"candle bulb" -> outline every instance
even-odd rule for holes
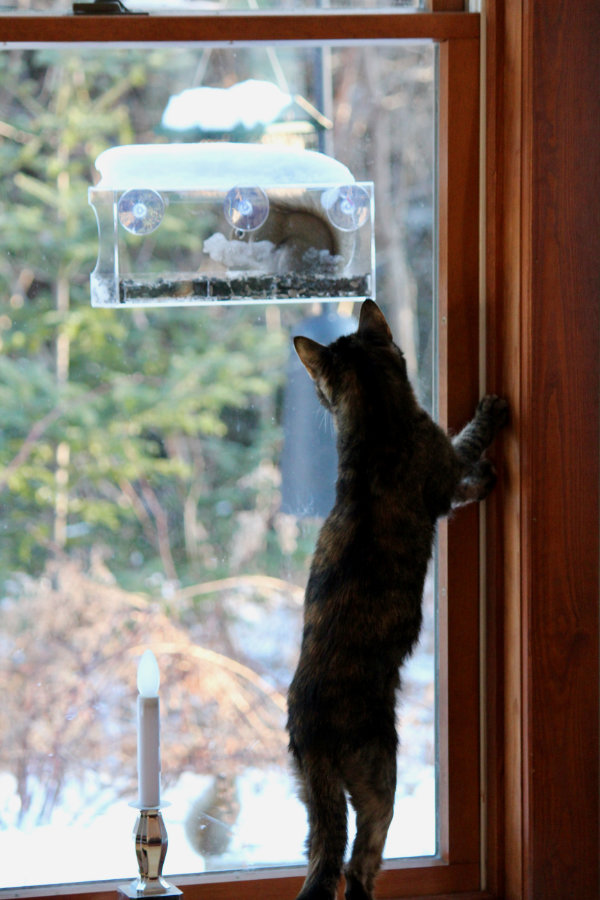
[[[146,650],[142,656],[138,665],[137,680],[139,695],[137,699],[138,758],[138,805],[143,809],[160,807],[160,724],[158,691],[160,682],[160,675],[156,659],[152,651]]]

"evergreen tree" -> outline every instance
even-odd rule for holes
[[[236,526],[235,510],[253,508],[258,490],[242,480],[273,454],[279,436],[274,403],[287,348],[282,329],[268,329],[253,309],[97,310],[89,306],[89,274],[95,263],[98,239],[94,215],[87,203],[87,190],[94,177],[93,160],[105,147],[144,140],[160,113],[154,93],[156,72],[141,51],[90,56],[83,67],[79,55],[47,50],[1,56],[4,103],[12,127],[0,146],[0,162],[5,190],[0,216],[5,251],[0,271],[0,291],[4,299],[0,393],[4,413],[0,436],[3,506],[11,512],[4,518],[0,565],[5,578],[18,562],[34,573],[41,571],[49,554],[59,551],[89,555],[90,547],[110,547],[110,568],[120,581],[134,587],[132,568],[148,573],[158,570],[169,580],[198,579],[199,571],[223,571]],[[174,233],[167,265],[174,267],[189,235]]]

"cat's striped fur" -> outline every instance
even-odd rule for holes
[[[452,506],[484,498],[496,481],[492,464],[481,456],[507,418],[507,404],[495,395],[481,400],[474,419],[451,441],[418,404],[407,377],[405,361],[378,306],[368,299],[362,306],[358,331],[325,347],[303,336],[295,338],[296,350],[315,383],[318,396],[333,415],[336,424],[339,464],[335,504],[319,535],[306,591],[301,655],[288,697],[290,748],[309,818],[308,874],[298,900],[333,900],[340,879],[347,840],[347,795],[357,812],[357,834],[346,872],[347,900],[371,900],[394,804],[397,745],[395,703],[400,668],[417,643],[420,629],[422,592],[437,518],[448,513]]]

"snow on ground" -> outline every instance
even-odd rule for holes
[[[11,827],[0,831],[0,852],[3,862],[2,883],[6,887],[122,879],[126,881],[137,876],[132,832],[138,813],[123,800],[115,800],[97,818],[72,822],[64,807],[50,824],[21,830]],[[303,864],[306,823],[304,808],[295,796],[293,784],[287,773],[250,770],[239,781],[240,812],[228,849],[211,868],[222,870]],[[386,858],[435,854],[435,789],[433,769],[426,773],[410,796],[401,788],[397,797],[396,812],[388,837],[385,854]],[[205,861],[191,847],[186,835],[186,823],[191,801],[206,787],[207,777],[185,773],[173,789],[165,793],[165,801],[171,803],[162,811],[170,840],[164,870],[166,877],[206,871]],[[7,789],[6,776],[2,776],[2,787]],[[350,821],[350,841],[354,832]]]
[[[0,889],[37,885],[109,880],[130,880],[137,875],[132,833],[138,812],[103,785],[96,774],[89,772],[84,783],[76,782],[66,784],[61,805],[54,810],[49,824],[35,825],[37,813],[35,798],[24,825],[18,826],[20,806],[14,775],[0,772],[0,857],[3,863]],[[170,804],[162,812],[170,839],[164,874],[169,877],[207,871],[304,864],[306,814],[295,793],[295,784],[288,770],[247,769],[235,783],[240,812],[234,822],[228,847],[217,857],[205,859],[191,846],[186,825],[194,804],[211,783],[211,777],[184,771],[175,785],[164,793],[163,800]],[[436,854],[435,720],[432,596],[431,583],[426,592],[425,616],[428,620],[421,643],[405,669],[398,712],[400,740],[396,807],[385,850],[386,859]],[[297,629],[290,628],[290,616],[277,608],[236,601],[237,622],[233,631],[242,646],[251,647],[267,670],[286,678],[297,652],[299,620]]]

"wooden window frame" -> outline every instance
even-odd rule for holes
[[[600,6],[596,0],[582,0],[575,9],[564,0],[487,0],[483,31],[486,105],[484,180],[486,209],[484,268],[487,329],[487,381],[500,386],[510,401],[512,422],[503,442],[503,491],[489,504],[487,526],[488,555],[486,641],[487,657],[486,715],[487,885],[493,896],[517,900],[557,900],[600,897],[600,854],[599,551],[600,311],[599,307],[600,221]]]
[[[0,16],[0,40],[23,46],[45,43],[196,42],[308,41],[430,38],[440,43],[440,350],[442,367],[441,418],[455,428],[469,416],[481,383],[508,396],[513,420],[499,451],[500,483],[481,516],[485,565],[482,616],[477,605],[477,511],[465,510],[440,531],[442,558],[440,585],[448,600],[441,605],[440,638],[442,783],[441,854],[438,860],[407,860],[380,875],[377,896],[528,900],[600,897],[599,836],[599,684],[598,595],[600,323],[598,305],[598,199],[600,195],[600,111],[598,107],[600,7],[596,0],[581,0],[576,11],[564,0],[482,0],[481,39],[483,117],[481,166],[476,157],[481,139],[457,123],[474,120],[477,101],[466,83],[468,103],[456,91],[462,77],[471,83],[480,33],[480,17],[456,12],[460,0],[428,0],[429,13],[328,12],[291,15],[139,17]],[[283,900],[294,897],[303,875],[275,872],[178,879],[190,900]],[[59,895],[114,900],[114,885],[84,885],[10,892],[21,897]],[[467,377],[461,396],[445,393],[443,384]],[[477,171],[481,181],[482,228],[478,231]],[[446,566],[460,549],[461,565]]]
[[[386,41],[430,39],[439,43],[438,204],[439,253],[438,258],[439,411],[441,422],[456,431],[472,415],[479,393],[479,15],[460,13],[381,13],[329,11],[323,13],[281,14],[265,13],[182,16],[72,16],[30,15],[0,20],[0,40],[16,46],[87,44],[215,43],[220,44]],[[438,743],[439,749],[438,856],[390,861],[377,879],[378,898],[415,897],[471,892],[469,898],[481,897],[480,763],[479,550],[477,509],[471,508],[458,513],[448,528],[444,523],[439,533],[439,578]],[[303,881],[302,869],[189,876],[173,879],[192,900],[293,900]],[[115,897],[115,883],[26,890],[28,897],[68,894],[98,900]]]

